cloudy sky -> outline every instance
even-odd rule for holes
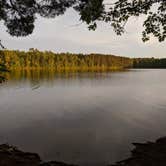
[[[80,24],[79,20],[79,16],[73,10],[69,10],[65,15],[58,17],[54,19],[50,19],[38,18],[36,21],[36,26],[33,34],[29,36],[24,38],[20,38],[12,37],[7,33],[5,28],[1,22],[0,27],[0,37],[4,45],[9,49],[16,49],[27,50],[30,48],[36,48],[40,50],[50,50],[56,52],[61,52],[84,53],[99,53],[119,55],[123,56],[138,57],[166,57],[166,42],[159,43],[156,39],[152,38],[149,42],[143,43],[141,39],[142,26],[142,22],[143,18],[135,18],[131,20],[128,24],[126,28],[126,33],[122,36],[117,36],[112,30],[111,26],[104,23],[100,23],[97,30],[93,32],[88,30],[86,24]]]

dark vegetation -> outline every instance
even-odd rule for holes
[[[155,58],[137,58],[135,59],[134,59],[133,63],[133,67],[136,68],[166,68],[166,58],[161,59]]]
[[[34,29],[35,25],[35,21],[38,15],[47,18],[54,18],[65,13],[68,8],[72,8],[79,14],[81,22],[85,22],[90,30],[95,30],[99,21],[109,23],[114,30],[117,35],[120,35],[125,32],[125,26],[131,17],[138,17],[144,15],[146,16],[143,24],[144,30],[142,36],[143,41],[149,40],[151,34],[157,38],[160,42],[165,40],[166,36],[166,0],[117,0],[113,1],[97,0],[0,0],[0,21],[2,21],[7,28],[8,33],[13,36],[26,36],[32,33]]]
[[[135,147],[132,151],[131,157],[125,160],[118,162],[115,164],[109,166],[165,166],[166,164],[166,138],[161,138],[156,141],[157,142],[137,143],[132,143]],[[48,162],[44,162],[41,160],[39,155],[35,153],[31,153],[25,152],[19,150],[15,147],[7,145],[8,144],[2,144],[4,145],[0,145],[0,165],[3,166],[75,166],[70,164],[66,164],[62,162],[52,161]]]
[[[0,63],[0,83],[4,82],[5,80],[4,73],[9,72],[9,71],[5,65],[3,64],[5,63]]]
[[[0,83],[2,83],[5,79],[3,75],[2,77],[2,73],[4,72],[4,65],[0,64]]]

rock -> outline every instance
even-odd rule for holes
[[[62,162],[53,161],[49,162],[42,162],[38,154],[35,153],[23,152],[19,150],[15,147],[14,146],[10,146],[7,144],[4,144],[0,145],[0,166],[75,166],[77,165],[66,164]]]
[[[7,145],[8,144],[2,144],[4,145],[0,145],[0,166],[39,166],[39,165],[41,161],[41,160],[38,154],[34,153],[31,153],[23,152],[19,150],[15,147]]]
[[[62,162],[50,161],[52,162],[46,162],[39,165],[41,166],[76,166],[78,165],[67,164]]]
[[[136,147],[131,151],[131,157],[125,160],[118,162],[115,164],[109,166],[166,166],[166,137],[158,139],[156,142],[138,143],[134,143],[132,144]],[[40,157],[38,154],[34,153],[23,152],[19,150],[15,147],[14,146],[10,146],[7,144],[2,144],[4,145],[0,145],[0,166],[75,166],[77,165],[68,164],[61,162],[54,161],[46,162],[41,161]]]
[[[111,165],[114,166],[166,166],[166,137],[158,139],[156,142],[138,143],[134,143],[132,144],[136,147],[130,152],[132,153],[130,158],[127,159],[116,163],[117,164]]]

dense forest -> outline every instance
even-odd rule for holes
[[[49,69],[57,71],[99,71],[114,70],[133,67],[132,66],[133,63],[131,58],[121,57],[111,55],[93,54],[84,55],[84,54],[59,53],[54,53],[50,51],[41,52],[36,49],[31,49],[27,52],[21,51],[12,51],[8,50],[0,51],[0,64],[4,64],[9,70],[20,69],[26,70],[35,69]]]
[[[133,68],[166,68],[166,58],[159,59],[157,58],[136,58],[134,59],[133,60]]]
[[[47,70],[47,69],[52,70],[59,72],[64,71],[99,71],[116,70],[128,68],[166,68],[166,58],[161,59],[153,58],[130,58],[111,55],[95,54],[87,54],[89,55],[82,54],[60,53],[54,53],[50,51],[48,51],[42,52],[36,49],[30,49],[28,52],[22,51],[1,50],[0,53],[0,70],[2,71],[7,69],[4,68],[6,68],[10,70],[30,70],[34,69]]]

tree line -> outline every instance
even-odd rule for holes
[[[42,69],[49,69],[57,71],[97,71],[114,70],[133,67],[132,66],[133,63],[131,58],[116,56],[112,55],[92,54],[85,55],[83,54],[60,53],[54,53],[50,51],[48,51],[42,52],[36,49],[30,49],[28,52],[22,51],[1,50],[0,53],[0,64],[2,64],[6,66],[9,70],[16,70],[20,69],[21,70]]]
[[[103,71],[116,70],[128,68],[166,68],[166,58],[161,59],[157,58],[131,58],[111,55],[95,54],[82,54],[60,53],[56,53],[49,51],[47,51],[43,52],[36,49],[30,49],[28,52],[15,50],[17,51],[9,50],[1,50],[0,53],[0,72],[10,70],[29,70],[38,69],[42,70],[44,69],[48,70],[53,70],[58,72],[67,71]]]
[[[137,58],[133,59],[133,68],[166,68],[166,58],[160,58],[162,59],[156,58]]]

